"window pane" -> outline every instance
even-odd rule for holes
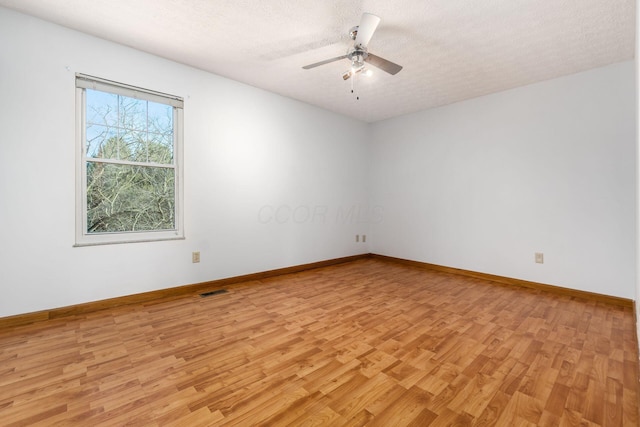
[[[87,166],[87,233],[126,232],[157,230],[172,230],[176,229],[175,220],[175,170],[171,168],[164,168],[108,164],[88,161]]]
[[[156,134],[150,133],[149,136],[148,148],[149,158],[149,162],[152,162],[164,164],[173,164],[173,134]]]
[[[118,95],[113,94],[89,89],[86,89],[86,101],[87,105],[86,112],[86,116],[87,124],[95,124],[113,127],[118,126]]]
[[[147,136],[146,132],[136,131],[124,129],[120,129],[121,137],[125,149],[121,150],[119,159],[122,160],[128,161],[147,162],[147,144],[146,140]]]
[[[120,127],[142,131],[147,131],[147,101],[128,97],[120,95],[119,98],[119,115]]]
[[[116,144],[117,138],[116,128],[101,125],[91,124],[87,124],[86,129],[86,153],[87,157],[96,158],[118,158],[116,157],[109,157],[109,155],[105,153],[105,147],[111,153],[114,148],[108,148],[109,145]]]
[[[173,132],[173,107],[165,104],[87,89],[87,97],[86,150],[88,158],[99,158],[138,162],[149,162],[165,164],[173,164],[174,137]]]
[[[169,105],[157,103],[149,101],[148,104],[148,128],[149,132],[160,133],[173,133],[173,107]]]

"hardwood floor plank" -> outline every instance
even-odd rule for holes
[[[410,427],[426,427],[431,425],[439,416],[425,407],[407,426]]]
[[[409,425],[419,417],[423,416],[423,411],[433,396],[417,387],[413,387],[407,390],[388,406],[386,410],[380,415],[375,417],[368,425],[373,426],[404,426]]]
[[[468,277],[371,258],[307,271],[235,284],[227,293],[205,298],[193,294],[111,308],[27,325],[0,328],[0,417],[2,425],[141,426],[291,425],[348,426],[380,425],[441,426],[638,426],[638,357],[633,309],[624,305],[490,282],[482,277]]]
[[[364,419],[349,423],[344,424],[344,419],[338,414],[328,407],[325,407],[316,412],[312,412],[303,416],[289,424],[286,425],[290,426],[303,427],[325,426],[348,425],[352,426],[359,425],[364,425]]]
[[[540,401],[536,399],[518,391],[510,399],[501,416],[498,420],[497,425],[503,426],[519,425],[526,424],[537,425],[543,413],[543,407]]]
[[[43,405],[39,402],[40,409],[32,410],[26,407],[18,408],[6,417],[3,415],[2,419],[3,424],[8,427],[19,426],[34,425],[40,422],[45,421],[59,414],[65,413],[67,410],[67,404],[61,404],[50,407]],[[42,405],[46,408],[42,409]]]
[[[397,383],[382,373],[374,377],[365,381],[362,385],[348,394],[336,395],[331,395],[331,400],[330,407],[344,418],[349,420],[355,417],[366,409],[369,404],[379,399],[390,391]]]
[[[467,384],[451,401],[446,407],[453,410],[458,413],[463,413],[468,414],[475,418],[479,417],[484,411],[497,391],[500,384],[499,381],[491,377],[479,374],[473,377]]]
[[[264,420],[264,425],[287,425],[298,422],[299,423],[304,419],[308,425],[311,421],[307,418],[313,414],[317,414],[328,408],[328,406],[330,399],[319,391],[312,394],[307,394],[298,399],[290,405],[277,412],[270,417]]]
[[[561,417],[563,412],[566,405],[566,401],[570,391],[570,387],[556,382],[554,383],[550,394],[546,402],[545,409],[548,412],[558,417]]]
[[[511,396],[507,395],[501,391],[497,391],[487,405],[481,414],[476,418],[476,426],[492,426],[497,425],[497,423],[508,404]]]

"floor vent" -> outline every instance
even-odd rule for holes
[[[201,297],[207,297],[215,295],[227,293],[228,291],[225,289],[222,289],[218,290],[207,292],[200,294]]]

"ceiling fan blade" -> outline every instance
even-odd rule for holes
[[[356,45],[360,45],[366,47],[373,35],[381,19],[377,16],[369,13],[363,13],[360,24],[358,28],[356,37],[355,42]]]
[[[313,68],[329,63],[337,61],[343,59],[347,58],[347,55],[343,55],[341,56],[329,59],[315,63],[301,67],[304,69],[309,69]]]
[[[378,56],[369,53],[365,61],[366,62],[377,67],[378,68],[390,74],[394,75],[398,73],[403,67],[399,65]]]

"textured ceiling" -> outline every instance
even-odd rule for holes
[[[397,2],[384,0],[0,0],[0,5],[211,72],[352,117],[370,122],[500,91],[633,58],[635,46],[635,0],[408,0]],[[381,16],[381,22],[369,45],[369,51],[405,67],[399,74],[392,76],[376,69],[371,77],[359,77],[356,82],[357,101],[351,91],[351,83],[340,78],[349,65],[346,60],[303,71],[302,66],[344,54],[349,46],[348,29],[358,24],[363,11]]]

